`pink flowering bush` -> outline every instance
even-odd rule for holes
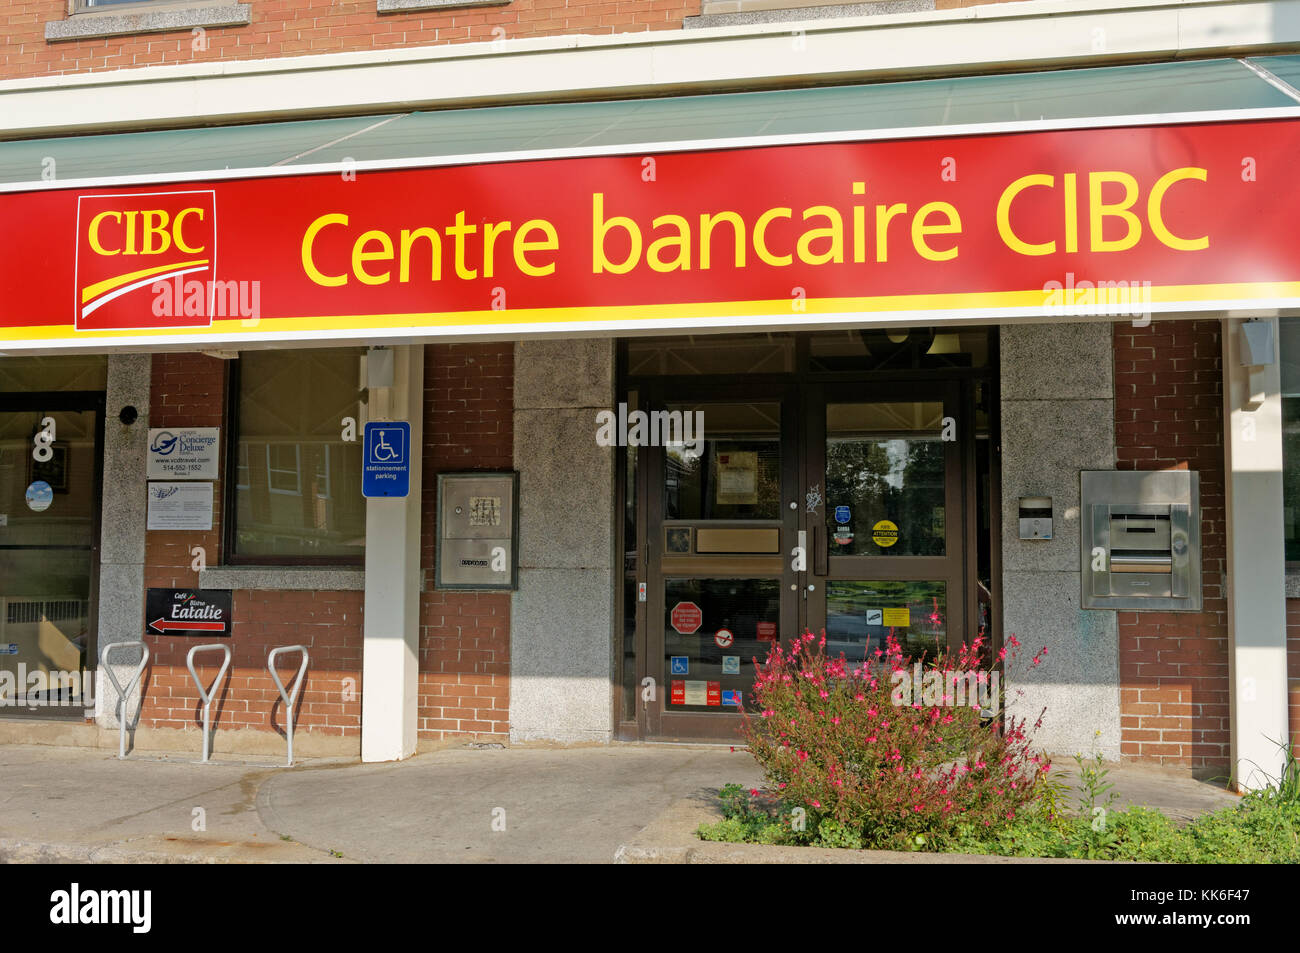
[[[769,795],[782,803],[774,813],[791,832],[791,841],[896,849],[934,849],[1011,822],[1036,798],[1048,766],[1046,758],[1032,750],[1024,719],[1006,718],[996,675],[991,680],[982,637],[955,653],[924,661],[922,670],[937,673],[927,685],[954,685],[948,675],[975,678],[983,687],[985,713],[948,695],[902,699],[895,687],[918,671],[893,637],[865,663],[853,665],[825,654],[825,639],[806,632],[789,651],[776,644],[759,668],[752,694],[759,712],[746,714],[744,731],[748,748],[764,770]],[[1020,644],[1011,636],[1012,656]],[[1046,649],[1033,659],[1037,666]]]

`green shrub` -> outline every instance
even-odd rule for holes
[[[966,825],[994,829],[1010,824],[1035,797],[1037,784],[1048,768],[1045,760],[1031,750],[1024,720],[982,717],[979,707],[954,704],[955,698],[904,700],[895,689],[921,662],[904,656],[897,641],[890,638],[875,660],[850,668],[843,656],[833,660],[824,653],[825,640],[807,632],[788,653],[777,643],[759,669],[752,693],[760,714],[746,716],[744,731],[748,748],[764,772],[768,790],[786,812],[804,811],[804,816],[789,819],[795,841],[911,850],[919,836],[925,844],[942,845]],[[942,685],[947,674],[978,676],[987,689],[989,672],[978,670],[982,639],[951,658],[941,655],[923,665]]]

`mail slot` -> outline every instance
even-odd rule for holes
[[[1195,611],[1201,609],[1198,474],[1191,471],[1098,471],[1081,473],[1081,499],[1082,505],[1081,548],[1084,608],[1161,609]]]
[[[512,590],[517,588],[518,477],[516,473],[470,472],[438,475],[438,517],[435,586],[439,589]]]

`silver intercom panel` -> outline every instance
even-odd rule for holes
[[[435,586],[439,589],[512,590],[517,588],[518,500],[518,473],[469,472],[440,474],[438,478],[438,518]]]
[[[1084,608],[1145,609],[1198,611],[1202,608],[1199,480],[1196,471],[1087,471],[1081,473],[1081,547]]]

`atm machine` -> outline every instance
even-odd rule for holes
[[[1081,516],[1082,604],[1083,608],[1143,610],[1198,611],[1202,608],[1199,491],[1198,474],[1194,471],[1167,470],[1161,471],[1085,471],[1081,473]]]

